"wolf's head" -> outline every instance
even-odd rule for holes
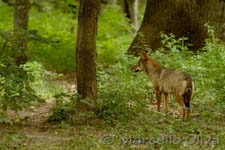
[[[139,55],[141,56],[138,62],[138,64],[137,64],[133,66],[132,66],[131,70],[135,72],[143,71],[147,72],[151,72],[150,71],[155,69],[161,67],[161,65],[150,57],[146,52],[143,52]]]
[[[139,59],[138,64],[137,64],[133,66],[132,66],[131,70],[135,72],[144,71],[145,69],[145,65],[147,65],[149,59],[150,59],[147,53],[146,52],[142,52],[141,54],[141,58]]]

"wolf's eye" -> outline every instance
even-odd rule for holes
[[[141,62],[144,64],[147,64],[147,61],[146,60]]]

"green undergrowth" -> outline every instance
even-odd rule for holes
[[[98,97],[96,101],[96,108],[94,112],[81,114],[75,109],[74,102],[77,98],[74,94],[62,92],[62,84],[53,80],[61,75],[46,71],[46,68],[60,72],[74,71],[75,65],[75,53],[77,22],[70,14],[57,10],[47,9],[43,12],[38,12],[33,8],[30,13],[30,21],[29,28],[49,40],[55,44],[43,43],[39,41],[33,41],[29,43],[29,49],[27,53],[31,59],[27,64],[19,67],[14,64],[8,69],[8,64],[1,58],[0,67],[3,70],[0,77],[1,81],[0,102],[0,107],[10,107],[20,110],[35,103],[36,96],[46,99],[52,98],[55,94],[56,102],[56,107],[52,109],[49,115],[48,122],[38,124],[38,127],[32,124],[10,127],[2,127],[0,131],[0,149],[8,150],[15,149],[50,149],[54,150],[59,149],[77,149],[81,150],[92,149],[96,150],[141,149],[188,149],[186,150],[213,149],[220,150],[225,149],[224,145],[225,133],[224,125],[225,103],[225,86],[224,82],[225,76],[225,54],[224,43],[218,40],[213,36],[205,42],[205,46],[197,53],[190,52],[185,44],[186,38],[177,39],[172,35],[166,35],[162,34],[162,47],[155,52],[149,51],[149,55],[166,67],[187,72],[191,74],[195,85],[193,98],[191,102],[191,114],[190,119],[186,122],[180,121],[179,108],[173,96],[170,97],[170,112],[168,116],[165,116],[163,108],[161,113],[156,112],[155,98],[155,94],[151,83],[144,72],[136,73],[130,71],[131,66],[137,63],[139,58],[129,56],[125,54],[134,36],[126,18],[120,11],[119,7],[109,6],[103,6],[99,20],[99,25],[97,39],[97,71]],[[2,15],[0,27],[3,31],[12,30],[12,8],[0,2],[0,11]],[[0,111],[0,123],[10,124],[11,123],[2,111]],[[82,102],[92,106],[90,99]],[[37,95],[34,97],[27,97],[33,93]],[[10,95],[4,90],[10,90]],[[3,41],[1,39],[0,43],[2,47]],[[82,118],[86,119],[81,123]],[[32,79],[28,80],[30,76]]]
[[[60,9],[56,9],[50,4],[46,3],[42,11],[39,11],[34,7],[30,10],[29,15],[29,30],[33,31],[38,35],[46,39],[38,40],[33,40],[29,42],[29,48],[26,52],[30,59],[40,62],[45,65],[46,68],[59,72],[68,72],[75,71],[75,67],[76,45],[76,37],[78,25],[77,22],[77,12],[74,14],[69,13]],[[106,64],[113,64],[124,59],[124,54],[126,51],[133,38],[134,34],[130,26],[129,21],[121,11],[119,6],[111,6],[103,5],[101,11],[99,18],[97,40],[97,58],[99,63]],[[1,21],[0,30],[5,32],[13,30],[13,8],[8,6],[0,1],[1,13],[2,14]],[[54,41],[54,43],[49,42],[47,41]]]
[[[191,102],[194,108],[200,105],[211,105],[215,107],[221,107],[221,111],[224,113],[223,109],[225,106],[224,96],[225,90],[224,82],[225,76],[225,54],[224,43],[219,41],[207,40],[205,45],[203,48],[204,52],[194,53],[188,51],[188,48],[179,41],[174,39],[174,36],[169,35],[170,40],[174,40],[175,42],[169,45],[173,51],[165,52],[165,47],[168,47],[168,43],[163,38],[164,46],[154,53],[149,53],[151,57],[166,67],[169,68],[187,72],[193,76],[194,88],[193,100]],[[102,68],[99,64],[98,74],[99,80],[98,84],[99,92],[98,106],[101,111],[100,116],[107,120],[112,119],[128,121],[129,116],[133,117],[140,112],[144,111],[149,102],[154,102],[155,97],[152,85],[145,73],[134,73],[130,71],[130,66],[137,63],[137,58],[128,58],[126,64],[122,63],[118,63],[107,68]],[[172,97],[171,103],[175,103],[174,97]]]
[[[152,85],[145,73],[135,73],[130,71],[130,67],[138,62],[138,58],[135,58],[127,56],[125,60],[112,65],[105,66],[99,64],[97,77],[98,81],[98,91],[97,108],[95,112],[102,123],[96,124],[89,124],[78,129],[82,133],[77,137],[76,133],[73,134],[74,140],[62,145],[62,147],[78,149],[144,149],[183,149],[192,150],[205,149],[209,150],[214,149],[224,149],[225,123],[224,116],[225,112],[224,93],[224,77],[225,73],[223,69],[225,65],[224,58],[225,54],[224,47],[224,43],[216,39],[212,40],[208,39],[202,50],[204,52],[194,53],[190,52],[183,44],[182,40],[186,40],[186,38],[175,40],[173,35],[167,35],[168,38],[174,42],[168,46],[174,51],[168,52],[162,50],[168,47],[166,39],[161,39],[165,42],[159,51],[149,53],[151,57],[159,62],[166,67],[187,72],[192,74],[195,85],[194,94],[191,104],[191,114],[190,118],[187,122],[181,121],[179,113],[180,108],[177,104],[173,96],[171,96],[169,104],[170,108],[170,113],[166,116],[163,108],[161,113],[156,112],[155,97]],[[76,122],[66,122],[71,125],[65,127],[65,120],[59,124],[66,130],[76,127]],[[63,113],[66,110],[72,110],[70,106],[63,104]]]

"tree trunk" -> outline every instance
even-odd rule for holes
[[[77,83],[78,93],[81,97],[80,96],[81,99],[88,98],[95,100],[97,96],[96,95],[97,91],[96,82],[96,41],[97,27],[98,19],[100,8],[100,0],[80,0],[80,4],[78,20],[77,44],[76,50],[77,78]]]
[[[104,4],[110,4],[115,5],[117,2],[117,0],[101,0],[101,3]]]
[[[143,21],[141,26],[137,35],[133,41],[128,51],[128,53],[132,54],[137,55],[139,49],[137,48],[143,47],[143,43],[154,50],[160,47],[160,32],[168,34],[172,33],[178,38],[183,37],[187,37],[189,38],[188,42],[192,44],[191,50],[196,51],[203,46],[204,41],[207,36],[207,32],[204,27],[204,25],[208,20],[205,18],[209,18],[213,13],[213,11],[207,7],[209,2],[213,1],[213,4],[216,4],[218,0],[208,0],[207,2],[204,0],[199,1],[199,0],[192,1],[186,0],[148,0]],[[201,12],[208,12],[204,13]]]
[[[15,3],[14,23],[15,36],[17,37],[17,40],[15,44],[16,50],[19,50],[20,52],[19,56],[17,53],[17,60],[16,60],[18,64],[22,64],[26,62],[28,58],[27,57],[25,54],[25,50],[27,49],[27,37],[23,35],[26,30],[28,30],[29,11],[29,10],[30,6],[29,0],[16,0]]]
[[[137,16],[138,12],[138,0],[121,0],[122,12],[125,13],[127,18],[130,19],[131,24],[135,31],[136,29],[137,31],[138,25],[138,14]]]

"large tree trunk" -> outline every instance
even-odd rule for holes
[[[27,37],[23,35],[24,31],[28,30],[29,12],[30,5],[29,0],[16,0],[15,3],[14,21],[14,24],[15,36],[17,36],[17,41],[15,41],[15,46],[16,50],[18,50],[20,54],[16,56],[17,58],[17,60],[16,60],[18,64],[22,64],[26,62],[28,58],[27,57],[25,54],[25,50],[27,49]]]
[[[137,30],[138,26],[138,0],[121,0],[121,2],[122,12],[125,13],[127,18],[130,19],[131,24],[134,29]]]
[[[96,41],[97,27],[98,19],[100,8],[100,0],[80,0],[80,4],[78,20],[77,44],[76,51],[77,79],[77,83],[78,93],[81,97],[80,96],[81,99],[85,98],[89,98],[95,100],[97,96],[96,95],[96,89],[97,91],[96,82]]]
[[[117,3],[117,0],[101,0],[101,3],[105,4],[109,4],[114,5]]]
[[[214,4],[219,3],[219,0],[203,0],[197,0],[193,1],[185,0],[148,0],[143,21],[141,26],[137,35],[133,41],[127,53],[133,54],[137,54],[138,48],[143,47],[143,43],[154,50],[160,47],[160,32],[163,32],[167,34],[173,33],[177,38],[183,37],[184,36],[189,38],[189,43],[194,45],[190,47],[192,51],[196,51],[203,46],[204,41],[207,36],[207,32],[205,28],[204,29],[204,24],[207,23],[207,19],[209,19],[213,13],[212,8],[214,7],[210,7],[210,2]]]

